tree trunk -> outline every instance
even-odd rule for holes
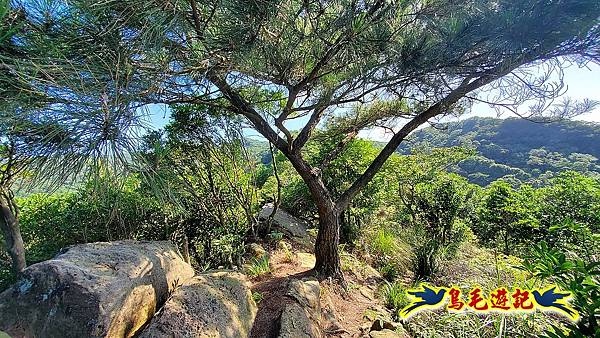
[[[19,275],[26,267],[26,263],[24,245],[21,235],[18,220],[18,210],[11,193],[2,192],[0,195],[0,227],[3,233],[7,250],[12,260],[12,267],[14,274]]]
[[[341,268],[339,253],[338,249],[340,237],[340,224],[339,213],[333,208],[329,208],[318,205],[319,209],[319,229],[315,245],[315,254],[316,260],[315,269],[320,276],[331,277],[343,281],[343,276]]]
[[[316,260],[315,269],[320,277],[331,277],[344,283],[338,249],[340,237],[340,212],[343,211],[338,209],[322,179],[319,171],[312,168],[302,159],[300,155],[293,155],[287,154],[288,158],[307,186],[316,205],[318,210],[319,222],[319,227],[315,247],[315,254]]]

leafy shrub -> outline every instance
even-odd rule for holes
[[[263,300],[264,296],[262,293],[257,291],[253,291],[252,294],[252,298],[254,301],[254,302],[258,304],[259,303]]]
[[[234,209],[206,209],[188,206],[182,211],[175,206],[160,200],[145,190],[141,182],[134,177],[130,177],[121,187],[108,182],[89,181],[78,191],[58,192],[50,195],[44,194],[33,194],[17,200],[20,210],[20,223],[28,264],[50,259],[66,246],[82,243],[128,239],[141,240],[172,240],[180,245],[183,237],[187,238],[192,262],[200,271],[221,266],[230,267],[240,263],[238,258],[242,256],[245,236],[248,230],[247,220],[243,217],[233,218]],[[9,270],[10,262],[8,257],[0,256],[0,276],[2,276],[1,288],[5,288],[13,278]],[[226,221],[221,222],[217,216],[220,210],[227,214]]]
[[[269,241],[270,240],[276,243],[280,242],[283,239],[284,235],[282,232],[274,231],[268,234]]]
[[[402,271],[400,271],[398,265],[390,261],[383,261],[385,262],[379,264],[378,269],[378,270],[385,279],[389,281],[392,281],[396,279],[401,275]]]
[[[414,259],[413,265],[416,279],[427,278],[437,271],[439,261],[445,254],[449,259],[453,256],[464,237],[464,222],[459,218],[465,214],[464,208],[471,196],[471,192],[465,179],[453,174],[440,174],[430,181],[418,183],[413,189],[412,202],[414,206],[410,206],[413,226],[414,245],[413,249]]]
[[[530,255],[523,261],[522,268],[531,273],[534,277],[557,284],[563,290],[570,291],[573,296],[572,306],[579,314],[580,318],[577,323],[567,322],[563,326],[567,333],[563,332],[563,328],[553,325],[551,330],[546,332],[546,337],[600,337],[600,328],[598,320],[600,315],[600,263],[592,257],[581,258],[573,255],[569,257],[563,252],[557,249],[550,248],[546,242],[542,241],[539,245],[534,245]],[[600,239],[595,235],[595,244],[600,248]]]

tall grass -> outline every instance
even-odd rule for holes
[[[257,277],[271,272],[269,261],[269,257],[267,253],[261,257],[257,259],[255,258],[252,259],[247,269],[247,274],[252,277]]]
[[[365,243],[366,249],[373,259],[373,265],[387,280],[392,281],[399,277],[407,271],[410,264],[410,248],[401,237],[396,234],[389,228],[382,226],[369,233],[366,234]]]
[[[408,299],[404,285],[397,281],[389,283],[388,281],[384,286],[381,291],[381,295],[384,301],[387,308],[393,311],[394,319],[399,319],[399,312],[406,306],[410,303],[409,299]]]

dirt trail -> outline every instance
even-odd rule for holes
[[[345,277],[348,284],[348,291],[344,290],[340,287],[326,280],[321,283],[322,328],[327,337],[365,337],[363,331],[365,327],[370,327],[371,321],[364,316],[373,309],[384,311],[382,306],[375,296],[376,292],[376,281],[372,278],[364,278],[352,272],[345,271]],[[250,337],[255,338],[266,338],[277,337],[279,330],[279,319],[284,305],[291,301],[286,295],[289,279],[299,279],[313,275],[314,255],[294,249],[293,251],[275,250],[270,252],[270,261],[271,273],[253,279],[252,292],[261,294],[262,298],[258,304],[258,313]]]

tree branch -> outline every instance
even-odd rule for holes
[[[222,92],[237,111],[240,114],[246,117],[252,124],[256,130],[285,154],[290,152],[289,144],[277,134],[264,118],[237,92],[232,88],[229,85],[223,77],[210,70],[207,74],[207,78]]]
[[[468,93],[485,85],[507,74],[521,64],[517,64],[506,69],[501,69],[496,73],[482,76],[471,82],[471,78],[464,79],[460,85],[445,97],[415,117],[402,127],[400,131],[394,135],[371,164],[365,171],[339,198],[336,202],[336,208],[340,211],[345,209],[353,198],[366,186],[380,169],[386,161],[396,150],[400,144],[410,133],[433,117],[442,114],[453,104],[462,98]]]

